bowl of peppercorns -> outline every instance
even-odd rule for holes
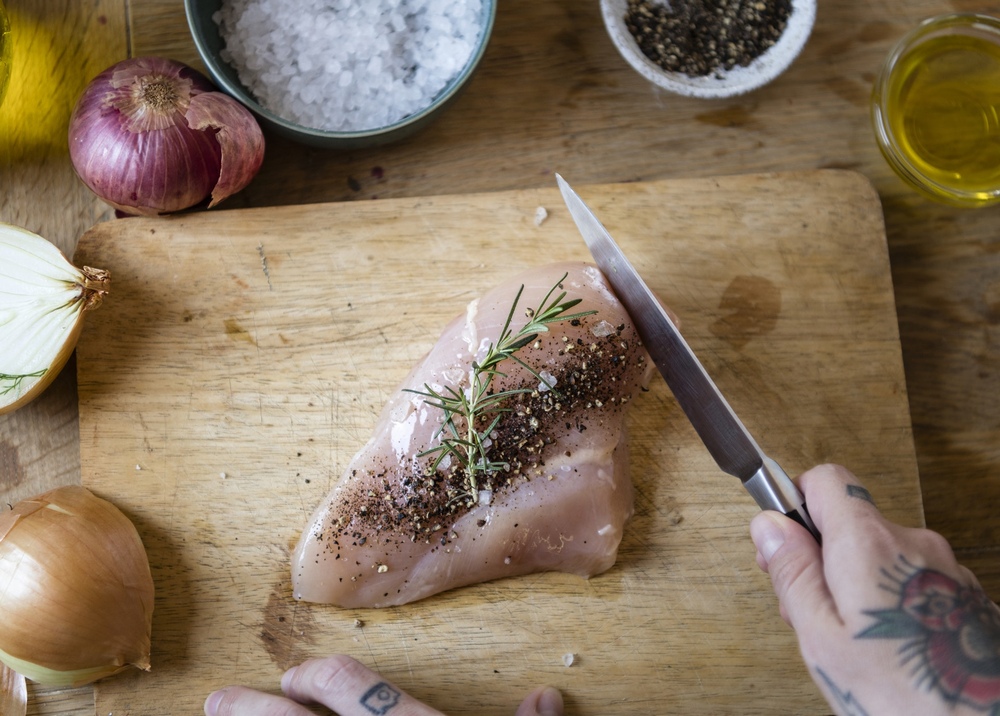
[[[658,86],[680,95],[703,98],[722,98],[743,94],[767,84],[787,69],[805,46],[815,22],[817,0],[601,0],[602,15],[609,34],[623,58],[641,75]]]

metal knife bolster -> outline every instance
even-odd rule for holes
[[[820,534],[810,516],[801,493],[781,467],[771,458],[764,456],[762,465],[751,477],[743,482],[745,488],[763,510],[773,510],[783,513],[803,526],[819,541]]]

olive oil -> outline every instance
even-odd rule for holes
[[[881,147],[903,178],[940,199],[951,199],[971,204],[985,204],[1000,199],[1000,26],[975,21],[957,26],[954,20],[937,31],[930,29],[899,52],[881,88],[881,120],[889,147]],[[975,20],[994,20],[977,16]],[[890,157],[887,149],[897,156]]]

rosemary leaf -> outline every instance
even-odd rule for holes
[[[48,369],[42,369],[33,373],[23,374],[10,374],[0,373],[0,382],[5,381],[11,381],[10,385],[0,389],[0,396],[5,395],[13,391],[19,389],[25,378],[31,378],[40,377],[46,373]]]
[[[499,426],[504,415],[511,411],[503,404],[515,395],[533,392],[534,388],[515,388],[492,392],[494,379],[507,377],[498,367],[503,361],[512,360],[525,369],[541,383],[554,390],[554,386],[515,353],[538,340],[539,334],[549,332],[549,325],[559,322],[572,321],[591,315],[597,311],[585,311],[566,315],[583,300],[578,298],[566,300],[566,291],[557,293],[568,274],[564,274],[548,291],[537,309],[527,309],[528,322],[515,332],[512,328],[513,319],[524,289],[523,285],[518,289],[496,343],[490,343],[484,356],[478,361],[473,361],[469,387],[465,390],[456,390],[449,386],[437,391],[426,383],[422,389],[403,389],[424,399],[424,404],[443,411],[444,418],[434,437],[441,443],[420,453],[418,457],[435,456],[429,471],[436,472],[447,457],[455,458],[462,470],[467,493],[464,497],[474,504],[478,502],[479,477],[510,469],[505,461],[491,460],[488,455],[490,437]],[[486,428],[478,429],[486,421]]]

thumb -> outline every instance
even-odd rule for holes
[[[517,710],[515,716],[563,716],[564,708],[562,695],[558,690],[550,686],[544,686],[535,689],[526,697]]]
[[[765,511],[755,516],[750,525],[751,537],[758,551],[757,559],[760,566],[770,576],[774,590],[778,598],[782,617],[801,635],[801,630],[820,628],[830,619],[841,622],[824,574],[821,547],[805,529],[785,516],[773,511]]]

